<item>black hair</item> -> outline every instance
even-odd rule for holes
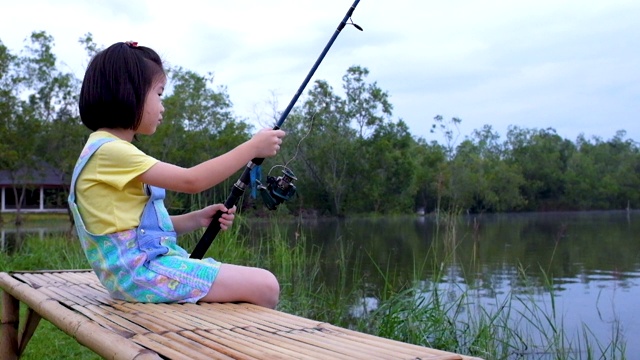
[[[142,119],[146,97],[154,83],[166,75],[159,55],[152,49],[132,43],[118,42],[96,54],[90,62],[84,76],[79,99],[79,111],[82,122],[90,129],[94,131],[100,128],[108,128],[137,129]]]

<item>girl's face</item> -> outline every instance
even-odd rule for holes
[[[142,119],[136,133],[146,135],[150,135],[154,134],[158,126],[162,121],[162,115],[165,109],[163,107],[161,98],[166,84],[166,78],[163,78],[153,84],[150,91],[147,94],[145,101]]]

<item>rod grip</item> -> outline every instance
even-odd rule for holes
[[[219,221],[224,212],[219,210],[214,215],[212,219],[204,233],[191,254],[189,258],[202,259],[215,238],[221,229]],[[223,205],[228,209],[229,209],[236,205],[237,200],[237,196],[229,196]]]

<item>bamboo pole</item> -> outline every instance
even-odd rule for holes
[[[0,325],[0,358],[8,360],[18,360],[18,342],[19,312],[19,301],[9,293],[3,290],[2,295],[2,317]]]
[[[24,351],[27,345],[34,333],[41,320],[41,316],[34,311],[30,307],[27,311],[27,314],[25,323],[24,328],[21,333],[19,339],[19,345],[18,354],[21,355]]]

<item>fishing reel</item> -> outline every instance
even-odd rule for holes
[[[282,175],[277,177],[271,176],[267,176],[266,186],[264,185],[257,179],[255,179],[256,186],[266,207],[270,210],[274,210],[283,202],[292,198],[296,192],[296,186],[292,183],[297,179],[293,173],[289,168],[285,167],[282,171]]]

